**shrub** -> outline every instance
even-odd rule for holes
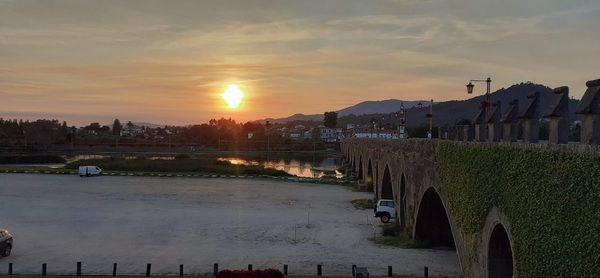
[[[185,159],[189,159],[190,157],[189,155],[185,154],[178,154],[174,156],[174,159],[178,160]]]
[[[223,270],[217,273],[216,278],[285,278],[282,272],[278,270],[274,269],[266,269],[264,270],[254,270],[250,271],[246,270]]]

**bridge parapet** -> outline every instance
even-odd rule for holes
[[[570,117],[569,104],[569,87],[563,86],[554,89],[554,97],[549,107],[540,107],[540,92],[534,92],[529,95],[524,111],[519,115],[519,104],[516,99],[509,102],[507,111],[501,111],[501,104],[496,102],[490,115],[485,119],[485,109],[482,107],[470,124],[453,126],[446,131],[450,133],[447,139],[462,141],[493,142],[499,141],[508,142],[514,142],[519,141],[529,143],[538,143],[540,136],[540,121],[544,118],[548,120],[548,144],[568,144],[571,126],[575,124]],[[596,145],[600,144],[600,79],[586,82],[587,89],[578,106],[575,113],[581,115],[582,119],[579,124],[579,143]],[[438,131],[438,137],[443,138],[442,133]]]

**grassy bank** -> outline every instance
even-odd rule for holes
[[[64,163],[66,162],[64,158],[60,156],[56,155],[2,155],[0,158],[0,164],[39,164],[56,163],[56,164],[60,163]]]
[[[428,248],[429,246],[428,242],[413,239],[406,233],[401,231],[399,225],[395,224],[388,224],[380,226],[382,230],[382,236],[370,239],[376,244],[403,248],[415,249],[424,248]]]
[[[372,199],[354,199],[356,200],[352,200],[351,202],[356,209],[366,210],[369,209],[373,209],[375,205],[375,201]]]
[[[23,278],[72,278],[76,276],[70,275],[49,275],[45,276],[39,275],[0,275],[0,278],[16,278],[14,277]],[[177,276],[169,275],[171,276],[161,275],[153,275],[149,277],[157,278],[170,278],[174,277],[193,278],[212,278],[216,277],[212,274],[195,274],[191,275]],[[286,278],[342,278],[353,277],[351,276],[327,276],[305,275],[287,275]],[[84,275],[80,277],[93,278],[102,278],[113,277],[108,275],[104,276],[100,275]],[[422,277],[424,276],[401,275],[395,275],[391,278],[413,278]],[[115,277],[122,278],[136,278],[147,277],[142,275],[137,276],[133,275],[119,275]],[[369,276],[374,278],[387,277],[389,276]],[[431,275],[428,277],[436,277]]]
[[[281,176],[291,176],[284,171],[273,169],[266,169],[260,166],[234,165],[224,161],[218,161],[215,159],[197,159],[185,157],[179,157],[172,160],[154,160],[143,158],[130,159],[118,158],[88,159],[70,163],[65,166],[66,169],[76,169],[80,166],[89,165],[97,166],[106,171],[141,172],[188,173],[221,174],[232,175],[258,175]]]

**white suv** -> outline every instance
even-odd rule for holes
[[[391,218],[396,218],[396,213],[395,204],[393,200],[387,199],[380,199],[377,203],[377,204],[374,208],[375,216],[380,218],[381,222],[385,223],[389,222]]]

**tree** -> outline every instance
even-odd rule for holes
[[[119,120],[120,119],[115,119],[113,123],[112,130],[113,135],[120,135],[120,133],[122,129],[122,125]]]
[[[333,112],[325,112],[324,115],[324,126],[328,127],[329,128],[336,128],[337,126],[337,120],[338,116],[337,113],[332,111]]]

